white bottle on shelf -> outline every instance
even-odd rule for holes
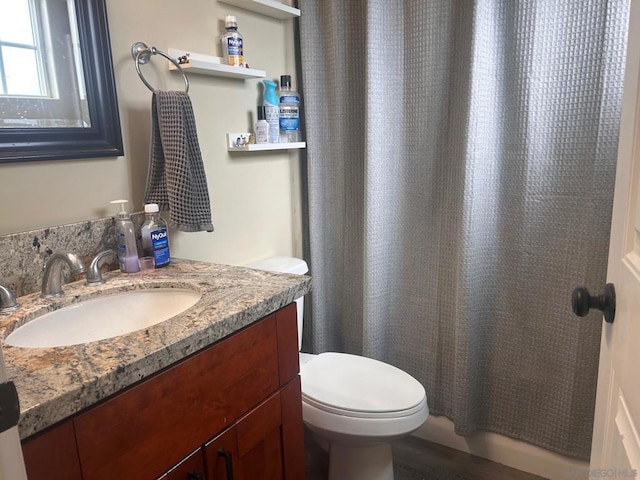
[[[270,125],[266,120],[265,105],[260,105],[257,110],[257,114],[258,120],[256,124],[255,128],[256,144],[264,144],[269,142],[269,133]]]

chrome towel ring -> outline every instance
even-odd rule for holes
[[[140,66],[141,64],[145,64],[149,62],[151,56],[158,54],[164,57],[176,66],[178,70],[182,75],[185,83],[185,93],[188,93],[189,89],[189,81],[183,69],[177,60],[165,53],[153,47],[148,47],[144,42],[137,42],[132,45],[131,52],[135,62],[136,71],[142,81],[152,93],[157,93],[157,90],[146,80],[141,71]]]

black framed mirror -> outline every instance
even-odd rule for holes
[[[4,32],[0,32],[0,163],[118,156],[124,154],[110,44],[105,0],[17,0],[5,3],[18,10],[0,13],[11,13],[12,23],[4,22]]]

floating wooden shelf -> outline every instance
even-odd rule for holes
[[[254,144],[249,144],[238,147],[236,144],[236,139],[243,136],[248,138],[249,134],[245,132],[246,133],[227,133],[227,151],[232,152],[268,151],[279,150],[301,149],[306,148],[306,142],[278,143]]]
[[[221,3],[232,5],[264,15],[279,19],[287,19],[297,17],[301,14],[299,9],[287,5],[275,0],[217,0]]]
[[[184,56],[188,53],[188,61],[180,65],[185,72],[192,73],[241,79],[245,79],[266,78],[266,71],[249,68],[245,68],[227,65],[223,64],[220,57],[201,54],[179,49],[170,48],[168,53],[172,57],[177,59]],[[170,70],[177,70],[177,67],[171,63],[169,63]]]

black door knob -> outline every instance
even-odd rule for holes
[[[581,286],[575,288],[572,294],[572,308],[574,313],[581,317],[586,316],[591,308],[602,311],[606,322],[612,323],[615,316],[615,306],[616,302],[615,295],[615,289],[613,284],[607,283],[603,294],[595,296],[590,295],[588,291],[585,287]]]

